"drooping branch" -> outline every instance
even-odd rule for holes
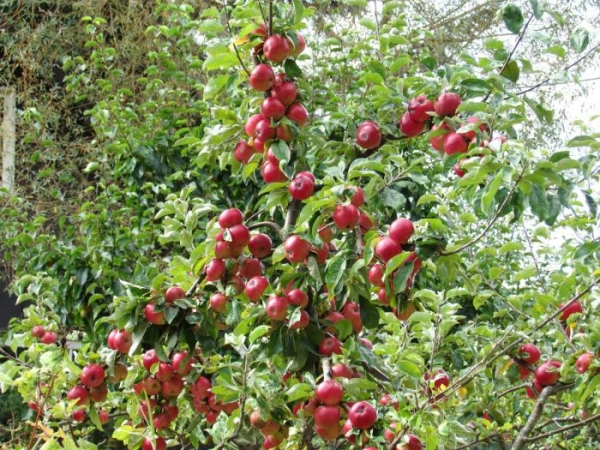
[[[526,423],[517,436],[512,446],[511,450],[522,450],[527,444],[527,438],[541,417],[545,405],[551,396],[570,387],[572,385],[564,385],[559,383],[554,385],[545,387],[540,394],[534,407],[533,410]]]

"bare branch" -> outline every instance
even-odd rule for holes
[[[596,414],[586,419],[573,424],[558,428],[549,432],[537,435],[526,439],[527,442],[533,442],[549,437],[553,435],[562,433],[569,430],[580,427],[585,426],[595,421],[600,420],[600,414]]]

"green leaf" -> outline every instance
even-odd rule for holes
[[[418,365],[408,360],[403,359],[398,361],[397,361],[396,365],[399,370],[407,375],[416,379],[420,379],[421,375],[421,371]]]
[[[252,330],[249,336],[249,341],[252,345],[255,341],[269,332],[271,328],[269,325],[261,325]]]
[[[384,205],[392,208],[398,210],[402,208],[406,204],[406,199],[403,194],[391,188],[386,188],[382,194],[382,200]]]
[[[515,60],[512,60],[505,66],[501,73],[501,75],[511,81],[516,83],[518,81],[520,74],[520,70],[518,64]]]
[[[331,293],[335,292],[335,288],[342,278],[347,262],[347,256],[345,252],[340,252],[328,261],[326,269],[326,274],[325,279],[328,291]]]
[[[300,23],[303,17],[304,12],[304,8],[303,1],[301,0],[293,0],[294,10],[294,24]]]
[[[484,193],[481,200],[481,208],[484,213],[488,214],[491,206],[492,206],[495,197],[498,190],[502,184],[503,180],[502,176],[498,176],[494,177],[493,181],[484,189]]]
[[[215,70],[222,70],[238,65],[239,61],[234,53],[218,53],[207,58],[203,65],[203,69],[208,71]]]
[[[577,27],[571,34],[569,40],[570,45],[572,49],[579,53],[581,53],[589,45],[590,39],[590,35],[589,31],[585,28],[581,27]]]
[[[280,162],[283,165],[287,164],[290,160],[291,153],[289,147],[285,141],[281,140],[277,140],[272,143],[270,148],[274,155]]]
[[[549,214],[549,203],[543,188],[536,184],[532,184],[532,191],[529,197],[529,204],[532,211],[541,221],[547,218]]]
[[[284,65],[284,70],[287,78],[297,78],[302,76],[302,71],[295,61],[295,60],[289,58],[285,60]]]
[[[368,17],[362,17],[359,22],[359,24],[372,31],[376,31],[376,24],[374,20]]]
[[[308,399],[312,397],[314,393],[313,388],[309,384],[305,383],[298,383],[289,388],[284,394],[285,398],[286,398],[286,402],[294,402],[300,400]]]
[[[539,20],[542,16],[544,12],[542,1],[538,0],[530,0],[530,3],[533,11],[534,17]]]
[[[203,93],[203,100],[210,100],[216,97],[225,87],[229,79],[229,75],[219,75],[221,76],[211,77],[205,87]]]
[[[520,8],[513,4],[509,4],[504,7],[501,12],[501,16],[506,26],[511,32],[516,34],[520,31],[522,27],[524,22],[524,18]]]
[[[93,406],[89,408],[88,408],[90,420],[91,420],[98,430],[103,430],[103,429],[98,413],[97,409]]]
[[[132,344],[129,353],[130,357],[136,352],[143,339],[145,333],[150,324],[145,320],[141,320],[137,323],[132,335]]]

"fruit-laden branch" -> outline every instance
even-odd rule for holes
[[[539,420],[543,411],[545,405],[551,396],[563,390],[570,388],[572,384],[565,385],[563,384],[555,384],[557,385],[548,386],[543,389],[539,396],[532,412],[525,426],[522,428],[514,442],[511,450],[522,450],[526,446],[528,441],[527,438]]]
[[[587,419],[579,421],[573,424],[558,428],[549,432],[537,435],[526,439],[527,443],[533,442],[549,437],[553,435],[562,433],[569,430],[587,425],[593,422],[600,420],[600,413],[592,416]]]
[[[488,224],[482,232],[476,237],[470,241],[454,250],[447,252],[440,250],[439,253],[442,256],[449,256],[460,252],[470,247],[480,241],[489,231],[498,219],[502,211],[512,197],[520,182],[524,173],[525,169],[523,168],[513,186],[503,201],[497,209],[494,215]]]
[[[513,330],[511,326],[502,337],[482,359],[481,361],[471,368],[468,373],[463,376],[444,391],[441,399],[446,398],[455,392],[461,387],[472,381],[476,375],[480,367],[484,365],[490,365],[498,359],[509,352],[524,341],[528,336],[531,336],[544,327],[561,314],[566,309],[585,295],[590,292],[593,287],[600,283],[600,278],[597,278],[585,289],[579,294],[567,302],[547,318],[529,332],[527,336],[519,336],[510,344],[506,348],[501,348],[501,345]],[[496,353],[499,348],[501,350]]]
[[[593,53],[600,47],[600,42],[593,47],[585,54],[572,63],[563,68],[561,72],[565,72],[577,65]],[[522,95],[532,91],[547,84],[551,79],[551,77],[547,77],[547,78],[538,83],[515,94],[516,95]]]

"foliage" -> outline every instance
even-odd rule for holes
[[[327,22],[317,12],[331,2],[285,2],[248,2],[199,8],[175,1],[143,6],[136,33],[119,38],[120,25],[135,14],[126,8],[114,23],[104,9],[75,21],[78,9],[51,16],[74,23],[85,41],[62,59],[66,97],[84,108],[92,136],[83,155],[56,154],[57,163],[84,167],[78,180],[60,180],[79,191],[67,214],[29,219],[35,204],[30,198],[4,196],[3,249],[20,274],[13,286],[21,301],[32,301],[24,320],[13,323],[4,343],[17,355],[0,364],[0,389],[14,388],[38,410],[27,413],[31,428],[11,442],[14,448],[99,448],[100,409],[111,410],[111,438],[138,449],[144,437],[158,434],[182,445],[256,449],[265,438],[249,423],[253,410],[281,425],[282,448],[354,448],[340,436],[337,444],[314,433],[313,421],[306,413],[292,414],[294,406],[311,399],[333,363],[345,362],[361,376],[342,380],[345,402],[366,400],[377,406],[379,421],[365,432],[373,446],[393,448],[414,433],[427,449],[518,447],[520,439],[540,436],[544,446],[589,447],[597,433],[599,366],[597,356],[585,375],[575,372],[575,359],[584,352],[599,355],[597,223],[599,136],[587,131],[550,150],[534,138],[554,126],[556,118],[544,100],[523,91],[520,74],[542,71],[538,62],[519,56],[500,39],[487,39],[484,47],[443,62],[432,35],[403,10],[403,2],[388,2],[375,14],[365,1],[338,2],[328,11],[340,20]],[[289,144],[277,139],[267,144],[285,172],[285,182],[265,183],[259,172],[265,156],[256,152],[245,165],[235,158],[233,148],[244,135],[245,123],[265,99],[248,85],[248,75],[262,56],[254,49],[265,41],[255,29],[272,24],[275,33],[285,33],[297,44],[299,33],[305,35],[309,50],[279,66],[298,86],[311,120],[305,128],[283,118],[295,137]],[[228,260],[227,274],[208,280],[218,243],[236,240],[217,223],[220,211],[239,207],[250,229],[270,234],[274,251],[261,262],[270,287],[258,303],[236,288],[238,267],[249,253]],[[421,93],[433,100],[442,92],[457,92],[462,99],[459,115],[445,120],[461,132],[478,132],[467,152],[443,157],[429,145],[433,130],[408,139],[397,126],[409,100]],[[179,406],[179,414],[164,431],[141,416],[140,382],[149,376],[141,356],[152,348],[163,363],[183,349],[192,356],[193,370],[184,376],[186,391],[163,404]],[[126,380],[109,383],[108,398],[85,409],[90,419],[78,425],[71,416],[80,407],[65,397],[90,362],[102,363],[111,377],[120,362],[130,367]],[[527,398],[518,372],[520,344],[534,341],[545,357],[561,360],[560,383],[545,390],[536,402]],[[368,270],[377,259],[377,244],[396,217],[410,218],[417,229],[401,254],[386,262],[383,292],[391,304],[379,301],[380,288],[369,281]],[[367,201],[360,209],[378,226],[337,230],[325,261],[318,257],[324,243],[318,229],[331,225],[335,206],[348,204],[359,186]],[[530,22],[562,17],[534,1],[527,7],[493,4],[495,18],[483,17],[523,37]],[[302,330],[289,329],[301,318],[302,308],[290,306],[285,320],[271,320],[265,307],[271,295],[284,295],[290,284],[309,294],[310,325]],[[26,131],[21,145],[70,142],[44,138],[43,112],[28,107],[22,115]],[[384,142],[374,150],[362,150],[355,142],[358,126],[367,119],[379,124]],[[290,179],[303,170],[316,176],[316,191],[304,201],[290,199]],[[190,386],[203,375],[211,379],[215,415],[204,414]],[[299,235],[313,246],[309,257],[296,264],[285,251],[288,236]],[[104,347],[109,330],[130,331],[132,348],[125,352]],[[571,52],[581,57],[592,47],[584,27],[571,33]],[[346,317],[333,325],[329,313],[360,304],[361,331]],[[59,344],[44,345],[30,334],[36,324],[58,333]],[[341,353],[323,358],[318,345],[333,334],[343,342]],[[164,313],[166,325],[151,324],[143,315],[150,302]],[[578,299],[584,310],[561,322],[561,304]],[[224,312],[211,307],[210,297],[220,291],[229,298]],[[163,295],[168,287],[180,286],[186,294],[170,304]],[[430,380],[441,368],[451,376],[449,382],[435,387]],[[463,122],[475,114],[489,129]],[[556,423],[575,424],[576,435],[560,429]],[[362,13],[357,28],[345,22]],[[534,405],[543,408],[543,419],[535,418]],[[459,178],[452,169],[456,164],[467,173]],[[385,431],[394,427],[392,442],[386,442]],[[384,394],[391,395],[392,403],[379,403]],[[414,304],[416,312],[402,316]]]

